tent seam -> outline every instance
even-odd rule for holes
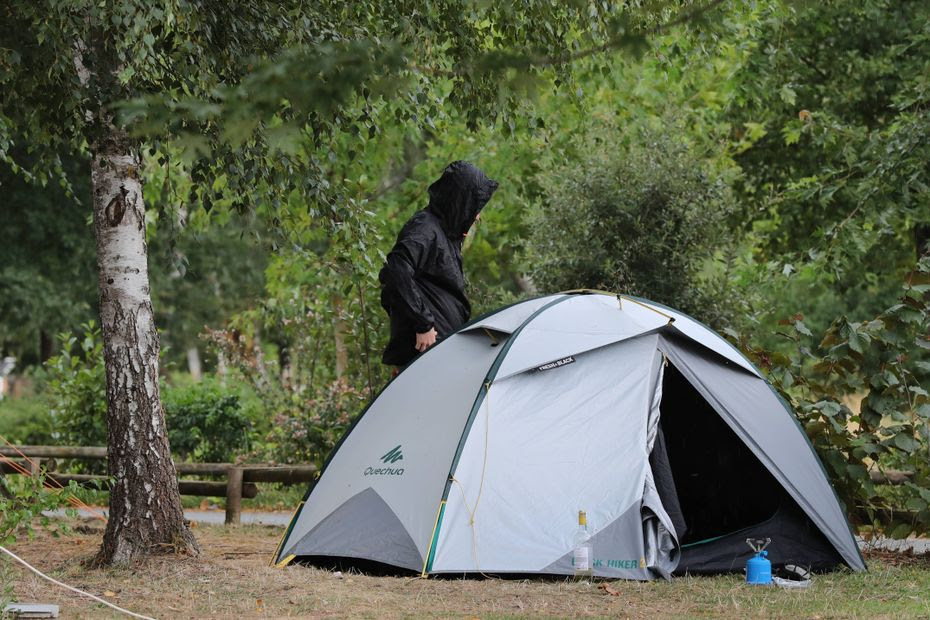
[[[517,329],[513,331],[489,369],[477,395],[462,431],[449,471],[441,499],[441,506],[447,502],[455,470],[458,464],[466,439],[489,388],[492,384],[504,359],[509,352],[513,343],[526,326],[539,315],[552,306],[572,298],[569,294],[557,298],[532,313]],[[431,554],[435,554],[435,546],[438,542],[438,538],[441,521],[440,517],[430,538],[430,551],[427,555],[427,566],[424,572],[429,572],[432,568],[432,559]]]

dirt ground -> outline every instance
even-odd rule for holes
[[[268,565],[283,529],[258,526],[230,528],[211,526],[194,528],[204,552],[199,558],[159,557],[133,567],[91,571],[82,564],[98,547],[103,530],[99,522],[77,524],[75,534],[57,540],[45,535],[13,545],[13,550],[33,565],[56,578],[133,611],[157,618],[322,618],[326,617],[381,618],[422,617],[463,618],[556,617],[614,617],[649,618],[688,617],[881,618],[930,617],[930,559],[887,553],[869,555],[870,572],[857,574],[843,571],[818,576],[809,590],[793,591],[744,585],[740,575],[678,578],[670,582],[629,582],[577,583],[570,580],[430,579],[368,576],[297,566],[280,569]],[[59,604],[62,618],[110,618],[125,617],[95,602],[59,588],[9,562],[2,571],[17,601]]]

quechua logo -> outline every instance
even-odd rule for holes
[[[399,460],[403,460],[403,455],[401,449],[401,445],[398,445],[380,458],[385,463],[390,463],[392,464]]]
[[[393,465],[404,459],[400,444],[398,445],[379,458],[383,463],[392,467],[367,467],[364,472],[364,476],[399,476],[404,474],[404,467],[393,467]]]

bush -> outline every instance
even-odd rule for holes
[[[620,131],[601,126],[574,144],[579,154],[539,178],[546,200],[531,214],[527,256],[534,282],[543,293],[578,288],[600,289],[642,296],[703,316],[717,314],[701,274],[726,234],[725,217],[734,210],[731,194],[725,181],[706,171],[704,164],[670,136],[646,132],[631,137],[624,147]]]
[[[313,464],[321,467],[336,444],[348,428],[353,418],[358,415],[367,399],[366,392],[352,387],[344,380],[337,380],[313,393],[305,393],[296,398],[291,398],[288,403],[280,402],[275,411],[272,429],[267,438],[269,455],[276,460],[290,463]]]
[[[176,388],[167,387],[162,391],[170,444],[173,452],[182,459],[211,462],[231,462],[237,454],[249,450],[249,432],[252,424],[243,410],[239,395],[230,392],[212,379],[204,382]]]
[[[47,362],[50,415],[60,441],[84,446],[107,445],[106,416],[107,412],[105,363],[100,332],[92,321],[84,325],[81,339],[73,335],[61,335],[62,352]],[[162,385],[162,400],[165,410],[169,441],[173,452],[182,459],[229,462],[238,453],[248,450],[250,423],[243,411],[238,394],[226,390],[213,381],[173,388]]]
[[[61,353],[47,361],[49,402],[54,423],[62,441],[71,444],[89,446],[106,445],[106,416],[107,410],[105,369],[101,333],[92,320],[83,326],[83,336],[79,342],[76,336],[68,334],[60,334]],[[74,354],[76,348],[80,353]]]
[[[19,535],[24,534],[31,538],[35,535],[35,522],[56,536],[67,531],[66,525],[59,520],[53,520],[44,513],[65,507],[77,488],[75,482],[63,489],[51,490],[44,487],[45,480],[44,476],[33,476],[19,475],[0,478],[0,484],[7,494],[0,493],[0,545],[8,545],[14,543]]]
[[[47,445],[55,442],[55,434],[53,430],[53,419],[49,409],[49,403],[45,398],[37,396],[28,396],[17,398],[6,398],[0,402],[0,434],[12,443],[16,444],[37,445]]]
[[[35,536],[36,523],[55,537],[70,532],[65,521],[51,518],[44,513],[57,510],[67,506],[69,497],[73,496],[78,487],[73,482],[66,488],[55,491],[44,488],[45,476],[0,476],[0,545],[7,546],[15,543],[18,537],[24,535],[31,539]],[[8,618],[3,611],[8,603],[12,602],[14,594],[8,556],[4,556],[0,558],[0,617]],[[73,518],[77,514],[71,509],[67,509],[67,515]]]
[[[227,362],[232,373],[243,380],[252,389],[244,394],[249,396],[249,406],[255,413],[251,416],[256,435],[263,434],[265,440],[253,446],[252,458],[287,463],[309,463],[322,465],[340,437],[363,408],[371,393],[357,372],[336,379],[308,353],[321,347],[320,340],[311,340],[313,319],[293,321],[288,327],[301,330],[289,350],[289,363],[282,369],[281,356],[268,356],[255,341],[236,331],[209,330],[206,337]],[[331,336],[333,327],[331,322],[327,327]]]
[[[930,398],[925,386],[930,384],[930,267],[930,255],[923,257],[907,278],[899,302],[867,321],[855,322],[844,316],[836,319],[823,335],[814,336],[800,314],[783,320],[780,333],[795,344],[788,354],[743,345],[757,365],[767,370],[768,377],[789,401],[831,475],[832,482],[854,522],[863,528],[898,538],[930,532]],[[910,473],[907,481],[899,486],[876,485],[869,472],[900,468]]]

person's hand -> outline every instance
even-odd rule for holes
[[[430,330],[424,333],[417,333],[415,347],[417,351],[422,353],[436,342],[437,334],[435,328],[431,328]]]

